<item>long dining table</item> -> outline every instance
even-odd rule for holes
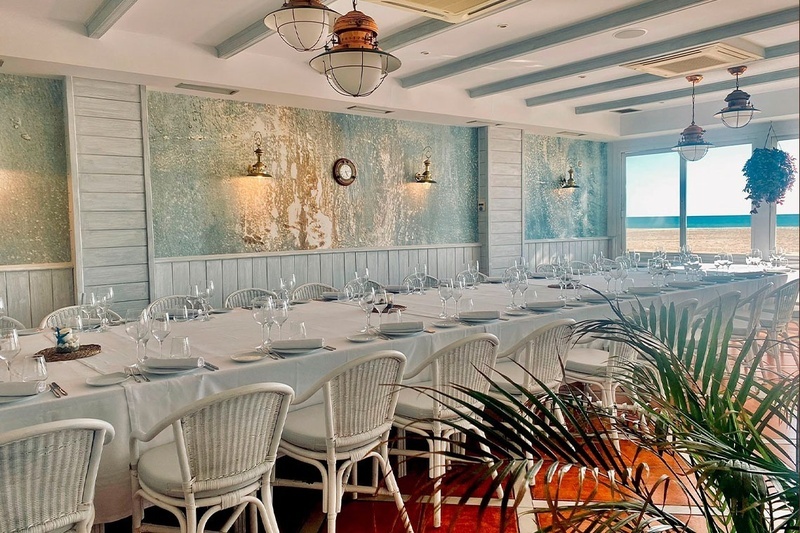
[[[201,368],[177,374],[149,376],[150,382],[139,382],[129,379],[115,385],[99,387],[87,384],[87,379],[114,372],[136,363],[135,342],[127,336],[124,325],[114,326],[105,332],[82,332],[81,344],[100,344],[101,352],[91,357],[48,364],[48,381],[55,381],[69,394],[59,399],[48,391],[17,402],[0,404],[0,432],[55,420],[84,417],[106,420],[114,426],[117,436],[104,450],[98,477],[95,501],[97,523],[108,523],[131,514],[129,470],[129,438],[133,430],[147,430],[166,415],[196,400],[221,391],[257,382],[280,382],[290,385],[298,395],[310,389],[321,377],[345,362],[366,354],[385,349],[398,350],[407,356],[409,370],[428,355],[454,341],[473,333],[488,332],[499,336],[501,350],[511,346],[535,328],[557,318],[591,319],[612,316],[608,303],[589,304],[582,302],[550,312],[506,314],[503,310],[510,300],[509,292],[500,284],[483,283],[476,290],[466,289],[460,303],[461,310],[501,310],[501,318],[483,323],[445,328],[436,327],[441,305],[436,289],[428,289],[426,294],[396,294],[393,301],[406,307],[401,320],[424,322],[425,331],[410,336],[353,343],[347,339],[365,325],[365,314],[354,301],[314,301],[293,305],[289,315],[290,322],[304,322],[308,337],[323,337],[325,345],[335,349],[320,349],[304,355],[275,359],[267,357],[248,363],[235,362],[231,357],[251,353],[261,341],[261,330],[248,309],[235,309],[230,312],[212,315],[209,321],[194,320],[174,323],[170,336],[188,336],[193,354],[219,367],[218,371]],[[735,277],[724,283],[710,283],[688,290],[668,289],[657,295],[637,297],[647,306],[656,297],[666,303],[696,297],[701,305],[726,292],[736,290],[744,297],[771,281],[779,284],[786,281],[785,273],[767,276],[739,279]],[[21,337],[22,352],[14,362],[18,366],[24,357],[53,344],[47,335],[40,333]],[[528,301],[557,299],[560,290],[547,287],[553,280],[532,279],[526,296]],[[630,276],[637,286],[650,285],[650,276],[644,272],[631,272]],[[583,284],[604,289],[606,282],[599,276],[584,276]],[[147,353],[152,357],[159,357],[158,345],[151,339]],[[151,446],[172,440],[171,431],[165,431]],[[635,300],[627,297],[619,302],[623,310]],[[169,336],[165,342],[165,353],[171,341]],[[373,315],[373,325],[377,325],[378,315]]]

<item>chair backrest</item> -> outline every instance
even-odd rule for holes
[[[274,464],[287,412],[293,397],[293,390],[287,385],[276,383],[257,383],[216,394],[195,402],[156,425],[153,431],[161,432],[168,424],[172,426],[185,485],[191,484],[193,492],[225,489],[258,479],[270,470]]]
[[[0,328],[11,328],[20,330],[25,329],[25,325],[19,321],[11,317],[5,316],[0,316]]]
[[[793,309],[797,301],[800,288],[800,279],[795,279],[775,289],[766,296],[765,309],[771,316],[773,323],[773,329],[780,329],[784,327],[791,321]]]
[[[365,284],[364,285],[364,289],[368,291],[373,288],[376,292],[380,290],[386,291],[385,290],[385,286],[382,284],[376,281],[372,280],[367,280]]]
[[[442,393],[459,401],[474,405],[481,405],[475,399],[464,393],[457,390],[453,385],[458,385],[486,394],[491,386],[485,375],[490,375],[496,361],[499,341],[496,336],[488,333],[479,333],[463,338],[444,347],[428,357],[415,368],[406,378],[413,378],[426,369],[430,370],[431,385],[434,402],[434,418],[452,418],[454,412],[444,406],[455,405],[454,401],[443,396]]]
[[[295,288],[291,295],[291,300],[308,300],[321,298],[323,292],[336,292],[339,290],[332,286],[321,283],[306,283]]]
[[[251,305],[252,299],[259,298],[271,297],[275,298],[278,296],[272,291],[259,288],[247,288],[235,291],[227,296],[224,303],[224,307],[230,309],[247,306]]]
[[[610,378],[616,374],[630,372],[631,369],[630,364],[637,360],[638,354],[634,347],[626,343],[610,340],[606,348],[609,353],[608,363],[605,369],[605,377]]]
[[[0,531],[6,532],[25,531],[52,531],[79,523],[90,525],[94,516],[93,504],[95,485],[103,444],[110,442],[114,436],[114,428],[105,421],[90,419],[73,419],[41,424],[0,434],[0,502],[4,503],[0,518]]]
[[[189,295],[171,295],[163,297],[157,299],[148,305],[145,309],[147,316],[151,318],[158,314],[170,309],[181,309],[185,307],[192,308],[191,304],[189,302]]]
[[[424,288],[437,288],[440,282],[439,278],[430,275],[426,275],[422,281]],[[402,284],[411,283],[415,285],[413,286],[418,286],[418,282],[414,275],[415,274],[409,274],[402,280]],[[466,278],[471,281],[471,277]]]
[[[683,316],[687,316],[688,327],[691,328],[695,319],[695,315],[699,302],[697,298],[688,298],[677,302],[665,303],[659,299],[651,304],[651,308],[644,308],[645,316],[639,316],[639,308],[634,308],[632,318],[638,323],[645,324],[648,331],[654,332],[655,336],[663,341],[668,347],[673,348],[677,345],[679,326]],[[662,321],[662,310],[665,306],[667,310],[672,308],[675,312],[676,322],[672,336],[669,335],[668,320]]]
[[[570,339],[575,320],[571,319],[558,319],[536,329],[509,349],[500,354],[498,358],[512,358],[525,369],[522,386],[529,390],[534,390],[539,387],[532,377],[539,380],[552,389],[563,381],[563,362],[569,349]]]
[[[583,275],[592,274],[592,267],[588,263],[581,261],[570,261],[569,266],[575,271]]]
[[[746,319],[748,323],[746,327],[748,334],[758,327],[760,323],[760,318],[766,298],[775,283],[769,282],[746,298],[740,301],[736,311],[741,313],[735,315],[739,318]]]
[[[387,437],[392,425],[399,389],[406,363],[406,357],[399,351],[385,350],[355,359],[337,368],[321,379],[302,397],[298,398],[295,403],[302,403],[321,389],[323,393],[325,410],[326,440],[329,450],[341,446],[353,447],[373,443],[377,444]]]
[[[715,324],[719,316],[721,327],[724,330],[733,318],[741,295],[741,291],[731,291],[721,295],[696,309],[695,316],[695,320],[700,321],[704,320],[710,315]],[[720,340],[722,336],[720,333]]]
[[[39,327],[43,329],[47,328],[51,328],[59,325],[63,325],[67,319],[72,317],[81,316],[81,310],[86,306],[76,305],[56,309],[44,317],[41,321]],[[108,308],[107,313],[109,320],[121,320],[120,315]]]

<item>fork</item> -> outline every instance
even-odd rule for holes
[[[141,369],[137,366],[134,366],[134,372],[141,378],[146,382],[150,382],[151,381],[149,377],[143,373],[142,373]]]
[[[139,377],[133,370],[133,368],[129,367],[125,367],[124,370],[125,374],[129,375],[128,376],[133,378],[136,383],[141,383],[142,381]]]

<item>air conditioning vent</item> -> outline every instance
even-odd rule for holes
[[[411,11],[419,14],[453,23],[463,22],[477,15],[483,15],[493,10],[516,0],[368,0],[374,3]]]
[[[621,65],[635,70],[668,78],[733,66],[759,59],[763,59],[763,53],[747,50],[724,43],[715,43],[701,47],[694,48],[636,62]]]
[[[488,121],[482,120],[474,119],[466,122],[466,124],[468,124],[474,126],[503,126],[503,123],[497,123],[492,121]]]
[[[624,109],[613,110],[612,112],[620,114],[625,114],[639,112],[640,110],[641,109],[629,108],[622,108]]]
[[[555,135],[561,136],[576,137],[581,137],[587,135],[584,133],[568,131],[560,131],[555,133]]]

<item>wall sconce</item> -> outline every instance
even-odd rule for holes
[[[430,146],[426,146],[423,152],[424,160],[423,159],[424,172],[415,174],[415,178],[416,182],[426,184],[430,184],[437,183],[433,178],[431,170],[430,171],[432,150]]]
[[[579,187],[575,182],[573,175],[575,170],[570,166],[568,170],[568,179],[563,176],[560,179],[560,189],[574,189]]]
[[[263,177],[268,178],[273,176],[267,171],[266,165],[262,161],[262,156],[264,152],[262,148],[262,136],[260,132],[256,132],[254,136],[254,152],[258,160],[253,165],[249,165],[248,168],[247,175],[250,176]]]

